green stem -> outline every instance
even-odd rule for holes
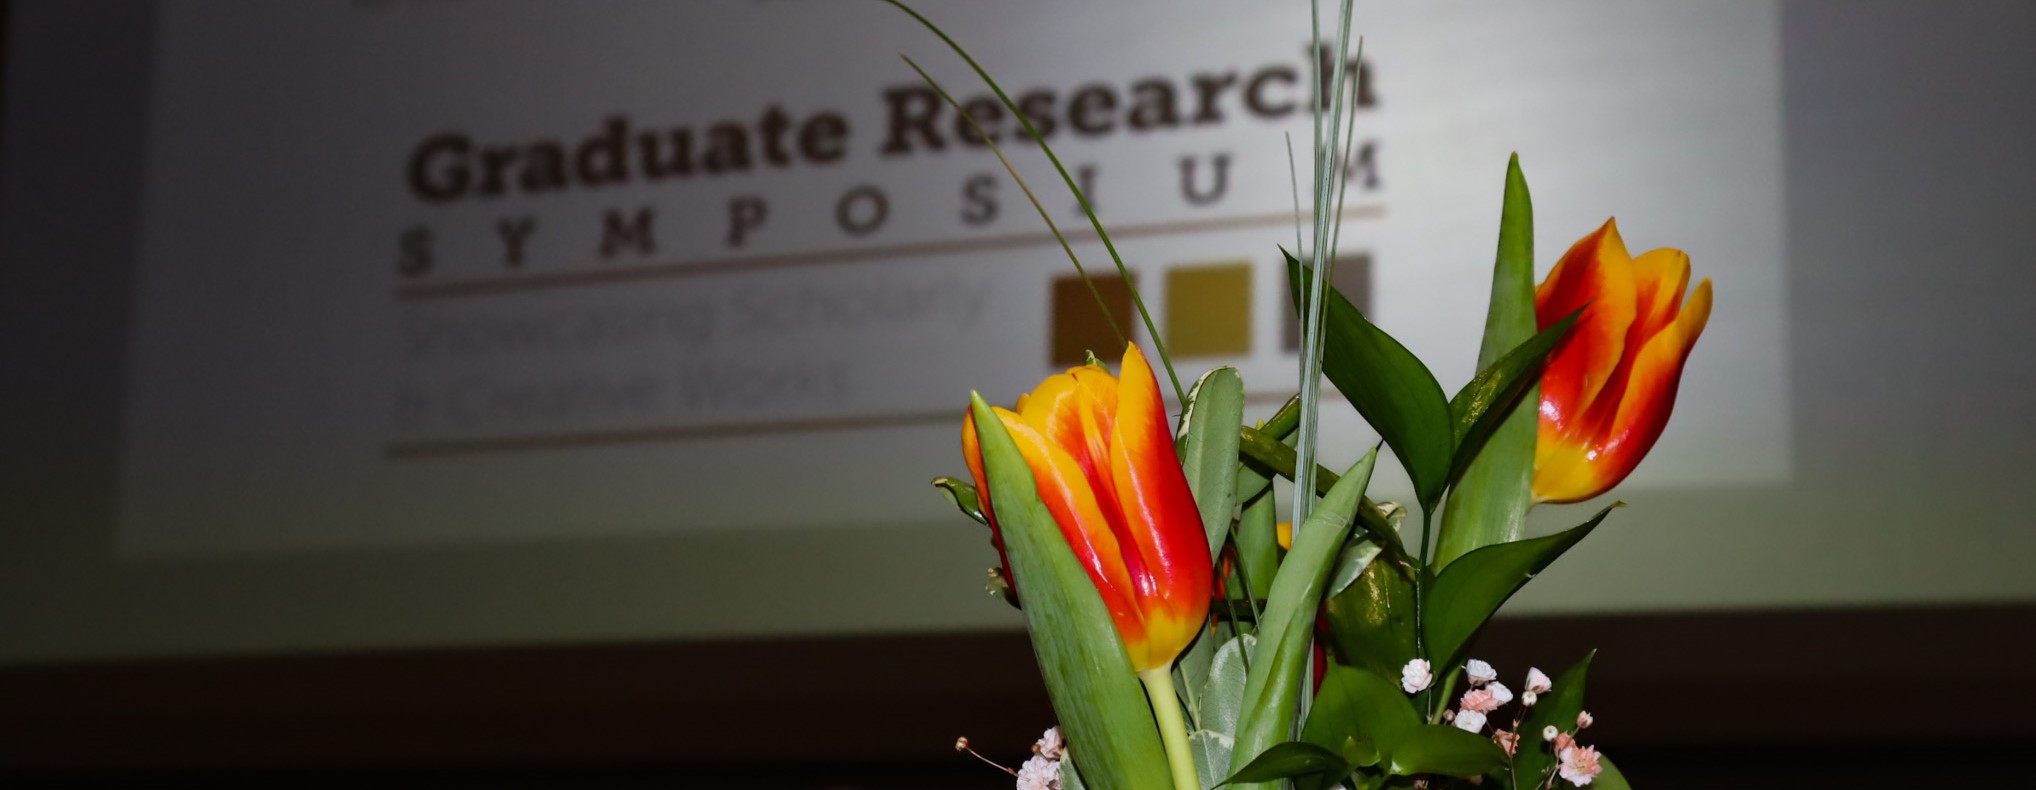
[[[1145,687],[1158,724],[1176,790],[1200,790],[1200,780],[1193,762],[1192,750],[1169,667],[1160,667],[1139,672],[1139,676]]]

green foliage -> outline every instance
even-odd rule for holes
[[[1312,656],[1312,630],[1332,561],[1351,527],[1378,454],[1374,449],[1345,473],[1296,533],[1295,541],[1273,582],[1258,631],[1258,644],[1252,655],[1243,698],[1243,705],[1232,763],[1238,770],[1290,735],[1296,716],[1305,670]]]
[[[1457,666],[1471,638],[1511,595],[1592,531],[1619,504],[1614,503],[1580,526],[1545,537],[1488,546],[1465,555],[1437,576],[1425,603],[1425,624],[1429,653],[1437,668]]]
[[[1246,657],[1252,649],[1255,638],[1246,634],[1227,641],[1216,652],[1199,695],[1200,705],[1193,712],[1198,728],[1189,736],[1200,782],[1203,787],[1212,786],[1229,774],[1247,675]]]
[[[1060,723],[1075,753],[1083,756],[1085,774],[1103,787],[1168,790],[1168,767],[1149,706],[1102,600],[1037,494],[1033,477],[1013,440],[979,394],[970,395],[986,474],[1015,579],[1029,605],[1024,609],[1036,657]]]
[[[1424,510],[1433,510],[1447,482],[1454,440],[1448,404],[1432,373],[1408,350],[1388,334],[1369,322],[1348,299],[1331,288],[1326,298],[1322,331],[1324,342],[1323,373],[1391,447],[1411,477]],[[1299,286],[1306,281],[1307,268],[1287,253],[1290,283],[1297,311],[1306,313],[1306,297]]]
[[[1212,556],[1219,555],[1225,542],[1237,502],[1238,448],[1244,409],[1244,385],[1235,368],[1219,367],[1206,373],[1194,384],[1182,415],[1177,444],[1179,457],[1202,519]]]
[[[1512,410],[1462,472],[1455,474],[1438,541],[1436,565],[1444,568],[1457,557],[1481,547],[1520,539],[1524,535],[1525,515],[1531,502],[1531,483],[1538,419],[1536,408]],[[1507,352],[1532,338],[1536,331],[1532,201],[1516,154],[1508,164],[1490,299],[1478,365],[1479,370],[1491,369]],[[1521,403],[1539,403],[1538,376],[1520,396]]]
[[[1449,725],[1431,724],[1417,727],[1407,731],[1390,748],[1387,765],[1390,773],[1403,776],[1434,774],[1462,777],[1478,776],[1505,767],[1507,758],[1503,750],[1485,736],[1465,731]]]
[[[1450,481],[1454,484],[1479,455],[1487,442],[1514,413],[1528,392],[1537,390],[1544,361],[1571,329],[1581,313],[1579,309],[1530,338],[1474,377],[1449,403],[1456,446],[1452,461]],[[1451,503],[1457,503],[1457,492],[1452,492]],[[1531,471],[1532,459],[1530,455],[1526,462]]]
[[[1523,720],[1519,732],[1521,738],[1515,759],[1515,771],[1524,784],[1542,775],[1555,764],[1555,757],[1550,744],[1542,738],[1543,729],[1552,725],[1560,732],[1575,732],[1577,715],[1583,708],[1587,671],[1596,654],[1592,652],[1579,662],[1552,679],[1550,691],[1538,695],[1537,703]]]
[[[1349,587],[1329,599],[1326,609],[1331,647],[1339,661],[1388,677],[1396,677],[1407,662],[1416,657],[1413,574],[1410,568],[1382,562],[1369,563]]]
[[[931,484],[943,492],[950,501],[964,514],[979,523],[987,525],[988,521],[981,509],[977,489],[972,485],[957,478],[945,476],[932,478]]]
[[[1283,779],[1313,775],[1338,776],[1348,773],[1348,765],[1335,754],[1318,746],[1303,742],[1288,742],[1275,745],[1265,751],[1218,786],[1241,785],[1245,783],[1268,783]]]

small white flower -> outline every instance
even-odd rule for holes
[[[1483,660],[1471,659],[1464,665],[1465,675],[1472,687],[1480,687],[1496,679],[1497,673],[1491,665]]]
[[[1521,696],[1521,701],[1524,707],[1533,707],[1538,702],[1538,695],[1532,690],[1524,692]]]
[[[1513,693],[1501,683],[1493,681],[1484,689],[1491,694],[1496,706],[1503,706],[1511,702],[1514,698]]]
[[[1585,729],[1591,726],[1594,721],[1594,717],[1587,711],[1580,711],[1577,717],[1577,725],[1579,730]]]
[[[1457,714],[1451,723],[1458,728],[1471,733],[1477,733],[1481,731],[1487,722],[1486,716],[1474,710],[1461,710]]]
[[[1026,761],[1019,770],[1016,779],[1016,790],[1057,790],[1061,787],[1060,776],[1060,762],[1040,756],[1034,756]]]
[[[1426,660],[1417,658],[1409,661],[1403,668],[1401,679],[1404,691],[1410,694],[1417,693],[1427,688],[1434,681],[1430,663]]]
[[[1034,747],[1034,753],[1049,760],[1060,760],[1064,757],[1065,742],[1060,731],[1057,726],[1046,730]]]
[[[1530,668],[1527,677],[1526,690],[1537,694],[1546,693],[1552,688],[1552,683],[1549,677],[1537,668]]]
[[[1559,729],[1553,725],[1546,725],[1542,732],[1542,739],[1547,742],[1553,742],[1561,734]]]

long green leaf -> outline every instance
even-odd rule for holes
[[[1319,774],[1338,775],[1348,772],[1348,765],[1335,754],[1312,744],[1301,742],[1284,742],[1276,745],[1265,751],[1218,786],[1246,786],[1242,783],[1267,783],[1294,777]]]
[[[1581,313],[1580,309],[1533,336],[1481,372],[1462,388],[1449,404],[1456,448],[1453,455],[1450,480],[1453,485],[1467,469],[1497,430],[1513,416],[1528,392],[1537,390],[1543,364],[1550,353],[1568,334]]]
[[[972,392],[971,403],[988,482],[1012,570],[1027,604],[1024,610],[1039,667],[1061,725],[1088,778],[1100,787],[1169,790],[1169,771],[1151,711],[1105,605],[1037,494],[1033,477],[1014,441],[983,399]]]
[[[1296,716],[1305,669],[1311,657],[1311,633],[1333,559],[1353,525],[1358,506],[1375,464],[1377,453],[1374,449],[1342,476],[1297,532],[1295,541],[1274,580],[1258,631],[1258,642],[1250,663],[1232,767],[1240,770],[1290,734]]]
[[[1495,743],[1483,736],[1465,731],[1449,725],[1424,725],[1406,732],[1388,753],[1389,771],[1396,775],[1439,774],[1460,777],[1476,776],[1506,767],[1508,757]]]
[[[1438,543],[1436,567],[1441,568],[1471,550],[1522,538],[1531,495],[1531,480],[1538,419],[1536,409],[1520,409],[1508,416],[1453,484]],[[1530,193],[1516,153],[1508,164],[1492,285],[1478,368],[1485,370],[1536,333],[1537,321],[1534,306],[1533,213]],[[1539,402],[1538,381],[1522,395],[1523,402]]]
[[[1249,584],[1251,598],[1262,600],[1269,595],[1272,583],[1279,566],[1279,548],[1277,536],[1277,508],[1272,492],[1265,491],[1245,503],[1241,511],[1235,543],[1237,562]]]
[[[1302,739],[1338,754],[1353,765],[1367,767],[1378,764],[1399,742],[1405,733],[1422,725],[1420,716],[1397,682],[1367,670],[1332,664],[1325,675],[1302,731]]]
[[[1331,288],[1325,306],[1323,328],[1324,350],[1323,373],[1391,447],[1411,477],[1424,510],[1432,511],[1448,481],[1453,443],[1448,403],[1432,373],[1403,345],[1373,324],[1343,295]],[[1299,285],[1306,281],[1305,266],[1287,253],[1290,284],[1297,310],[1305,312],[1306,298]]]
[[[1543,729],[1552,725],[1560,732],[1576,732],[1576,717],[1583,708],[1587,672],[1596,654],[1592,652],[1554,678],[1550,691],[1538,695],[1537,705],[1529,709],[1519,731],[1521,737],[1516,756],[1516,769],[1520,777],[1540,776],[1554,764],[1555,756],[1542,736]]]
[[[1236,370],[1229,367],[1219,367],[1204,374],[1193,386],[1182,416],[1177,444],[1181,463],[1201,516],[1212,556],[1219,556],[1226,540],[1237,501],[1238,447],[1244,410],[1244,386]]]
[[[1615,502],[1578,527],[1544,537],[1489,546],[1468,553],[1444,570],[1430,588],[1425,606],[1425,622],[1428,648],[1438,667],[1454,667],[1463,659],[1461,654],[1471,638],[1511,595],[1588,534],[1619,504]]]
[[[1195,716],[1200,728],[1191,735],[1191,745],[1195,751],[1198,774],[1204,787],[1212,786],[1230,773],[1237,724],[1240,716],[1247,673],[1245,658],[1255,640],[1250,634],[1230,639],[1217,651],[1198,695],[1200,702]]]

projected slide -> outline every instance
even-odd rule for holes
[[[118,547],[124,556],[157,557],[897,523],[926,513],[905,504],[957,451],[958,420],[970,388],[1001,402],[1090,350],[1114,360],[1121,332],[1148,337],[1107,253],[1023,128],[937,40],[883,4],[798,2],[658,3],[328,2],[310,5],[166,3],[160,14],[122,447]],[[1324,66],[1349,76],[1358,101],[1337,278],[1348,293],[1456,387],[1470,376],[1480,332],[1506,156],[1518,149],[1534,189],[1541,269],[1613,214],[1633,250],[1681,246],[1717,285],[1717,320],[1697,350],[1675,423],[1632,485],[1754,486],[1788,478],[1778,11],[1770,5],[1685,2],[1636,8],[1480,7],[1474,19],[1439,7],[1370,9],[1363,57]],[[1185,382],[1212,365],[1237,365],[1261,410],[1292,395],[1295,345],[1276,245],[1295,244],[1286,134],[1304,164],[1318,50],[1305,39],[1305,8],[1160,1],[1039,9],[977,3],[926,4],[995,73],[1094,199]],[[1098,281],[1106,316],[983,136],[1003,144]],[[896,56],[910,53],[983,122],[971,129]],[[1327,420],[1351,454],[1375,439],[1346,407]]]

